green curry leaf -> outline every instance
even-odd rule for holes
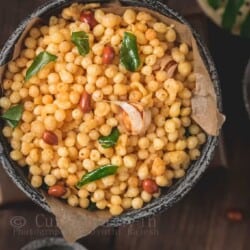
[[[137,46],[137,40],[135,35],[131,33],[125,31],[120,52],[120,61],[123,66],[128,70],[133,72],[137,70],[140,65],[140,59]]]
[[[98,140],[100,144],[101,144],[103,148],[109,148],[114,146],[117,142],[120,134],[118,129],[117,128],[113,128],[113,129],[110,135],[106,136],[101,136]]]
[[[83,31],[78,31],[80,32],[73,32],[71,36],[71,40],[77,47],[80,55],[84,56],[88,54],[90,49],[89,44],[89,39],[87,33]]]
[[[19,105],[14,106],[7,110],[1,117],[2,118],[12,127],[16,127],[18,124],[22,116],[23,110],[23,105],[19,104]]]
[[[101,167],[90,172],[83,176],[79,182],[76,184],[77,188],[80,188],[85,185],[91,182],[98,180],[107,176],[115,174],[118,168],[118,166],[113,165],[109,164],[107,165],[101,166]]]
[[[57,58],[58,57],[48,52],[44,51],[45,52],[42,52],[38,55],[36,57],[31,65],[28,69],[26,73],[25,80],[26,81],[27,81],[33,76],[39,72],[44,66],[51,62],[56,60]]]

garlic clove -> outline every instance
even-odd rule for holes
[[[121,121],[126,130],[131,133],[131,134],[136,135],[144,134],[148,128],[151,122],[151,112],[148,110],[144,110],[143,106],[137,103],[134,104],[130,104],[126,102],[118,101],[114,101],[113,103],[121,107],[122,111],[121,116]]]

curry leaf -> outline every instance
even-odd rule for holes
[[[128,70],[133,72],[137,70],[140,65],[140,59],[137,46],[137,40],[135,35],[131,33],[125,31],[120,52],[120,61],[123,66]]]
[[[89,206],[86,208],[90,211],[96,211],[97,210],[96,203],[95,203],[91,201],[90,200]]]
[[[83,176],[81,179],[77,184],[77,188],[80,188],[85,185],[96,180],[98,180],[107,176],[115,174],[118,168],[118,166],[108,164],[108,165],[101,166],[101,167],[90,172]]]
[[[103,136],[98,139],[99,143],[101,144],[103,148],[109,148],[114,146],[117,142],[120,134],[118,129],[117,128],[113,128],[113,129],[110,135],[106,136]]]
[[[79,54],[83,56],[88,54],[90,49],[89,46],[89,39],[87,33],[83,32],[85,31],[80,31],[78,32],[73,32],[71,36],[71,41],[77,46],[79,53]]]
[[[19,104],[19,105],[14,106],[7,110],[1,117],[2,118],[12,127],[16,127],[18,124],[22,116],[23,110],[23,106]]]
[[[48,52],[44,51],[45,52],[42,52],[38,55],[36,57],[31,65],[28,69],[26,73],[25,80],[26,81],[28,81],[32,76],[36,74],[46,65],[51,62],[56,60],[57,58],[58,57]]]

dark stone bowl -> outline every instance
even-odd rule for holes
[[[74,243],[68,243],[62,238],[48,237],[50,238],[45,238],[34,240],[28,243],[19,250],[35,250],[40,249],[63,250],[88,250],[88,249],[76,242]]]
[[[158,198],[154,200],[139,210],[132,210],[112,219],[105,224],[108,226],[119,226],[125,224],[127,224],[144,217],[156,214],[168,208],[181,199],[194,185],[208,166],[212,159],[217,144],[218,138],[216,137],[208,136],[207,142],[203,147],[201,157],[190,166],[185,176],[181,179],[177,181],[168,189],[164,190],[163,194]],[[28,181],[25,172],[13,161],[9,158],[10,146],[0,131],[0,161],[4,169],[18,187],[30,198],[36,203],[46,210],[50,212],[50,208],[39,191],[31,186]],[[73,0],[55,0],[44,4],[37,9],[27,18],[20,24],[7,41],[0,54],[0,66],[7,62],[11,55],[14,45],[30,19],[36,17],[47,17],[58,12],[59,10],[75,1]],[[177,13],[159,1],[155,0],[142,0],[138,1],[134,0],[122,0],[120,1],[123,5],[144,7],[158,12],[189,26],[186,20]],[[218,106],[221,111],[221,97],[218,76],[212,59],[207,49],[200,39],[199,35],[193,30],[193,35],[197,41],[200,52],[209,72],[214,85],[218,100]],[[86,2],[99,2],[97,1],[83,1]],[[103,3],[109,1],[98,1]]]

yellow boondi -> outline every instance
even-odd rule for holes
[[[193,70],[193,56],[191,48],[186,43],[180,43],[173,26],[158,21],[151,15],[145,12],[138,12],[132,9],[127,9],[122,16],[104,12],[100,9],[92,10],[87,19],[83,19],[83,4],[75,4],[64,9],[59,17],[51,16],[48,25],[33,27],[25,40],[20,56],[9,63],[3,81],[4,97],[0,98],[0,106],[4,112],[14,105],[23,104],[24,110],[18,126],[14,128],[7,125],[3,128],[3,135],[8,138],[12,148],[10,155],[21,166],[29,168],[29,178],[32,186],[39,189],[44,183],[50,188],[50,194],[66,200],[69,205],[88,208],[91,202],[99,209],[109,209],[110,213],[115,216],[130,208],[138,209],[160,195],[160,187],[170,187],[174,180],[183,177],[190,163],[200,157],[200,149],[206,140],[206,135],[191,118],[191,101],[196,79]],[[135,72],[130,72],[120,62],[120,52],[125,31],[135,35],[141,64]],[[107,164],[118,166],[117,173],[99,179],[77,188],[77,184],[86,174]],[[57,56],[56,61],[49,63],[27,81],[25,81],[26,72],[38,54],[45,51]],[[77,47],[71,40],[72,32],[84,31],[88,35],[90,51],[85,55],[80,55]],[[101,136],[109,136],[115,127],[119,130],[119,138],[114,146],[105,149],[98,141]],[[137,124],[131,120],[132,115],[122,107],[126,104],[138,121],[144,122],[144,114],[151,118],[148,126]],[[57,186],[64,187],[65,192],[61,193]]]

